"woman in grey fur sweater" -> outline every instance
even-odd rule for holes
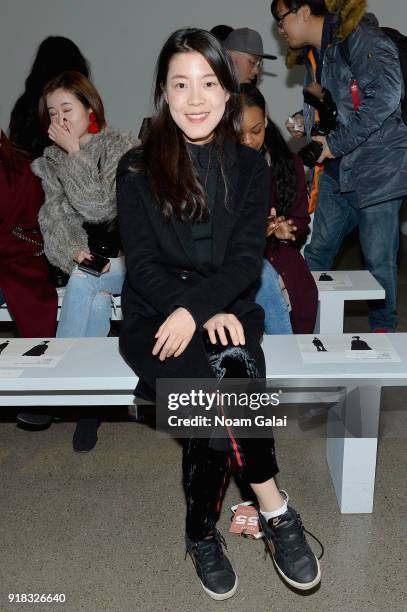
[[[46,200],[39,213],[39,222],[44,239],[45,253],[50,262],[71,275],[64,296],[57,337],[107,336],[110,327],[111,295],[120,293],[125,275],[124,259],[120,251],[120,244],[116,220],[116,190],[115,179],[118,162],[125,152],[135,145],[136,139],[129,134],[107,129],[101,98],[92,83],[78,72],[64,73],[47,84],[40,100],[40,116],[50,138],[55,144],[45,149],[44,155],[33,162],[32,167],[35,174],[41,178]],[[92,253],[109,257],[100,277],[78,269],[78,265],[94,258]],[[96,428],[93,439],[96,444]]]

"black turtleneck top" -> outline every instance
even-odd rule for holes
[[[201,264],[206,265],[212,263],[212,231],[213,213],[215,205],[217,188],[219,177],[219,161],[216,146],[213,142],[201,145],[187,143],[187,147],[192,160],[193,165],[206,196],[209,213],[209,220],[205,222],[194,222],[192,225],[192,234],[198,258]]]

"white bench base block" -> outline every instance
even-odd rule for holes
[[[380,387],[369,386],[354,389],[348,392],[344,401],[328,411],[326,457],[341,513],[371,513],[373,509],[375,478],[377,454],[377,441],[380,411]],[[343,434],[346,429],[347,437],[340,437],[341,428]],[[348,437],[352,435],[365,437]]]

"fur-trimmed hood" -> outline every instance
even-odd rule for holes
[[[348,37],[356,28],[366,13],[367,5],[367,0],[325,0],[325,4],[329,12],[335,14],[335,26],[336,36],[342,40]],[[304,49],[289,49],[286,58],[287,67],[291,68],[298,64],[303,62],[305,58]]]

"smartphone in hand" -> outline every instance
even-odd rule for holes
[[[292,130],[299,133],[304,134],[304,126],[303,117],[300,115],[296,115],[292,116],[288,116],[287,123]]]
[[[91,253],[93,259],[85,259],[78,265],[78,269],[93,275],[98,276],[102,275],[102,271],[105,267],[110,261],[110,259],[97,254]]]

